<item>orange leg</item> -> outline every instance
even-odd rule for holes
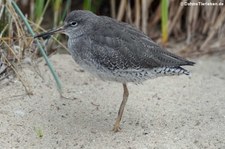
[[[124,108],[126,104],[129,94],[128,89],[126,84],[123,84],[124,93],[123,94],[123,100],[120,106],[117,118],[116,117],[116,121],[114,125],[113,130],[114,132],[118,132],[120,129],[120,121],[121,121],[124,110]]]

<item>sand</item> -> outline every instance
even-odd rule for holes
[[[104,82],[94,77],[77,66],[70,56],[65,54],[56,54],[50,58],[54,65],[58,73],[63,84],[63,95],[70,99],[61,98],[56,88],[56,85],[44,61],[38,63],[38,68],[28,64],[23,64],[20,72],[33,95],[27,96],[22,83],[16,78],[1,80],[0,93],[0,148],[82,148],[87,149],[91,148],[106,149],[147,149],[151,148],[162,149],[172,148],[176,149],[187,148],[225,148],[225,60],[217,57],[206,57],[195,60],[198,64],[193,67],[185,67],[192,72],[192,77],[183,76],[163,77],[147,81],[140,85],[128,84],[130,94],[121,125],[122,130],[117,133],[111,132],[122,98],[122,85],[114,82]]]

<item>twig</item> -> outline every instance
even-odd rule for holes
[[[225,16],[225,8],[221,10],[223,11],[221,12],[219,17],[217,17],[217,19],[214,25],[211,29],[210,31],[211,31],[208,37],[205,41],[200,48],[200,50],[202,50],[207,46],[208,42],[212,39],[219,28],[221,26],[222,26],[223,23],[225,19],[224,14]]]
[[[119,11],[117,16],[117,20],[120,21],[121,21],[124,15],[127,2],[127,0],[123,0],[120,2]]]
[[[169,28],[168,33],[169,37],[170,35],[172,31],[172,30],[177,22],[179,20],[177,19],[181,17],[180,16],[183,14],[181,13],[184,7],[179,7],[177,12],[175,16],[176,17],[172,17],[174,18],[171,22],[170,24],[169,22]]]
[[[128,2],[126,8],[126,18],[127,20],[125,21],[131,24],[133,23],[131,15],[131,9],[130,0],[128,0]]]
[[[28,86],[22,78],[13,65],[14,64],[11,64],[7,58],[6,58],[3,54],[4,58],[8,64],[8,66],[12,68],[12,69],[15,73],[21,82],[25,89],[28,95],[33,95],[32,91],[30,89],[29,90],[27,86]]]
[[[148,20],[148,10],[149,6],[152,1],[153,0],[142,0],[142,31],[145,33],[147,33],[147,28],[148,22],[147,24]]]
[[[112,19],[113,18],[117,17],[116,16],[116,11],[115,6],[116,8],[115,4],[116,6],[116,1],[114,0],[110,0],[111,12]]]
[[[135,0],[135,24],[137,28],[140,28],[140,24],[141,16],[140,12],[141,6],[141,1],[139,0]]]

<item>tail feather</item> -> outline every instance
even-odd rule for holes
[[[192,66],[196,63],[188,60],[187,60],[185,65],[189,65]]]
[[[178,75],[182,74],[189,75],[190,75],[190,72],[187,70],[181,67],[177,67],[177,70],[179,70]]]
[[[182,75],[180,74],[190,75],[190,72],[187,70],[179,66],[180,67],[164,67],[156,68],[155,70],[158,75],[161,75],[159,74],[164,75]]]

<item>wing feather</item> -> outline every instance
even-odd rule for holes
[[[96,26],[93,27],[94,33],[85,35],[91,44],[92,49],[94,49],[93,56],[103,66],[118,69],[127,69],[136,68],[134,69],[143,68],[148,68],[152,69],[152,68],[168,66],[174,67],[178,67],[184,65],[192,65],[195,63],[175,55],[161,47],[154,42],[146,35],[135,28],[126,23],[115,23],[114,24],[115,20],[107,17],[102,17],[103,22],[107,22],[102,27]]]

